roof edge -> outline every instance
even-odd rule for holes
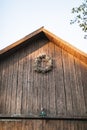
[[[63,40],[54,34],[45,29],[43,29],[43,31],[49,40],[53,42],[64,50],[71,54],[82,61],[87,64],[87,54],[78,49],[67,42]]]
[[[41,27],[35,31],[27,35],[21,39],[8,46],[1,50],[0,51],[0,55],[1,55],[6,52],[19,45],[23,42],[27,40],[41,32],[42,32],[42,31],[44,27],[43,25],[42,27]]]
[[[1,56],[5,53],[18,46],[24,42],[25,41],[42,32],[46,35],[47,38],[58,46],[62,48],[64,50],[71,54],[82,61],[87,64],[87,54],[81,51],[73,46],[67,42],[63,40],[54,34],[49,31],[43,28],[45,27],[43,26],[41,27],[35,31],[26,36],[19,40],[10,45],[5,48],[1,50],[0,51],[0,56]]]

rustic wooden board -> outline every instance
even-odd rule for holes
[[[87,115],[87,65],[84,64],[80,62],[81,74],[81,78],[83,89],[84,94],[85,106],[86,109],[84,114]]]
[[[54,61],[55,53],[55,45],[51,42],[49,42],[48,47],[48,52],[50,57],[52,58],[53,62],[53,68],[51,72],[49,72],[49,81],[46,83],[50,85],[48,86],[49,90],[50,93],[49,94],[50,100],[49,98],[50,102],[50,107],[49,105],[50,115],[51,115],[55,116],[56,114],[56,103],[55,105],[56,101],[56,95],[55,97],[56,94],[55,89],[56,91],[55,77],[55,62],[54,64],[55,60]]]
[[[0,130],[87,130],[87,121],[80,121],[74,120],[76,121],[62,120],[47,120],[49,121],[45,120],[20,120],[16,121],[0,121]]]
[[[14,53],[13,55],[12,59],[13,57],[13,81],[12,88],[11,101],[11,114],[16,114],[16,109],[17,95],[17,91],[18,77],[18,58],[19,54],[17,52],[16,55]]]
[[[23,74],[23,59],[22,55],[24,54],[22,50],[22,54],[18,56],[18,72],[17,85],[17,93],[16,97],[17,95],[16,104],[16,112],[17,114],[21,114],[21,109],[22,103],[21,105],[22,101],[22,94],[23,82],[23,78],[22,80],[23,76],[22,78]]]
[[[3,81],[2,77],[3,71],[2,63],[0,61],[0,115],[2,112],[2,106],[3,108],[2,103],[2,94],[1,96],[2,91]]]
[[[51,42],[47,39],[43,37],[35,39],[34,39],[28,42],[27,40],[27,46],[21,48],[5,59],[2,60],[0,66],[0,112],[1,116],[5,115],[14,116],[22,116],[39,117],[40,112],[42,107],[46,109],[47,115],[49,117],[71,117],[69,118],[78,117],[87,117],[87,65],[78,60],[55,44]],[[35,58],[42,53],[45,53],[50,56],[53,60],[53,70],[48,73],[44,74],[35,72],[33,67]]]
[[[66,115],[66,110],[65,95],[64,81],[63,72],[62,57],[62,52],[61,48],[60,48],[56,46],[55,47],[55,58],[54,56],[55,60],[55,78],[56,92],[56,104],[55,102],[56,106],[56,111],[57,113],[56,114],[61,116],[62,115]]]
[[[81,112],[81,115],[85,115],[86,113],[85,114],[86,111],[85,100],[83,88],[82,82],[81,69],[81,64],[79,60],[75,59],[75,70],[76,76],[77,86],[76,84],[77,94],[78,106],[78,110],[80,114]]]
[[[7,64],[8,71],[6,79],[8,80],[6,86],[5,85],[6,91],[6,100],[5,98],[6,106],[6,113],[9,114],[11,113],[11,103],[12,99],[11,101],[12,94],[13,80],[13,58],[11,57],[9,57]]]
[[[71,76],[71,73],[70,72],[72,71],[71,67],[73,66],[70,66],[70,58],[68,53],[62,50],[62,55],[63,59],[62,57],[63,61],[63,63],[64,73],[63,71],[64,75],[64,81],[65,93],[65,97],[66,95],[65,99],[66,105],[67,114],[68,114],[72,115],[73,111],[72,104],[72,96],[71,83],[71,78],[70,80]]]

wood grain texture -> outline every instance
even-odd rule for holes
[[[55,58],[54,56],[55,60],[55,83],[56,89],[55,87],[56,91],[56,95],[55,93],[56,97],[55,96],[56,100],[56,114],[61,116],[62,115],[66,115],[66,109],[65,96],[64,79],[63,69],[62,60],[62,52],[61,54],[62,51],[59,47],[55,46]]]
[[[0,121],[0,130],[87,130],[87,121],[76,121],[60,120],[48,120],[50,121],[42,120],[21,120],[17,121]]]
[[[65,96],[66,108],[67,114],[73,115],[72,114],[73,110],[72,105],[72,96],[71,83],[72,82],[71,79],[71,73],[70,73],[72,70],[69,62],[70,62],[69,54],[66,52],[62,50],[62,54],[63,60],[62,58],[63,62],[63,68],[64,72],[63,70],[64,76],[64,82],[65,92]]]
[[[48,117],[71,117],[69,118],[78,117],[86,117],[87,119],[87,65],[76,58],[72,55],[65,51],[55,44],[47,39],[46,37],[41,36],[38,38],[32,39],[31,41],[27,41],[27,46],[22,47],[17,51],[8,57],[5,58],[0,61],[0,112],[1,116],[5,115],[16,116],[24,116],[22,115],[33,117],[39,117],[40,112],[42,107],[46,109],[46,112]],[[53,70],[45,74],[35,72],[34,69],[34,61],[36,57],[43,53],[44,53],[51,57],[53,61]]]
[[[76,58],[82,61],[87,64],[87,54],[83,52],[82,52],[73,46],[71,45],[67,42],[58,37],[47,30],[45,29],[43,29],[43,31],[47,37],[51,42],[53,42],[58,46],[69,53],[70,54],[71,54],[76,57],[78,57]]]

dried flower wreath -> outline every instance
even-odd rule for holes
[[[45,54],[43,54],[39,55],[36,59],[35,57],[34,66],[34,70],[37,72],[42,73],[46,73],[51,70],[52,70],[53,66],[53,62],[51,58]],[[45,66],[43,66],[43,62],[45,62]]]

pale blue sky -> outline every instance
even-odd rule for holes
[[[59,37],[73,45],[83,51],[87,53],[87,38],[85,41],[84,38],[84,34],[78,26],[79,25],[70,25],[70,19],[72,19],[71,9],[76,6],[80,5],[82,1],[83,0],[42,0],[44,1],[38,0],[0,0],[0,19],[1,17],[0,24],[0,49],[1,49],[9,45],[25,36],[34,31],[42,26],[46,27],[45,28],[53,33]]]

